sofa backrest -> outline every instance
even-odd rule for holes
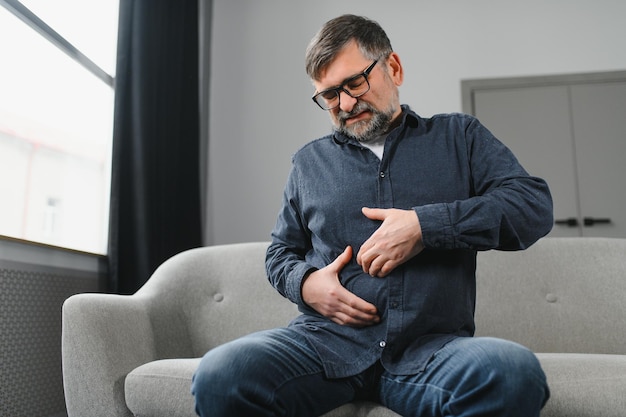
[[[199,357],[214,347],[248,333],[263,329],[285,326],[298,314],[296,306],[276,292],[267,280],[265,269],[265,255],[269,242],[257,242],[204,247],[185,251],[169,259],[158,268],[147,283],[134,296],[144,298],[149,305],[158,358],[186,356]]]
[[[626,239],[606,238],[543,238],[527,250],[512,252],[491,251],[478,253],[477,262],[477,298],[476,315],[477,335],[500,337],[519,342],[537,352],[554,352],[626,354]]]
[[[519,342],[537,352],[626,353],[626,239],[594,238],[544,238],[525,251],[506,252],[498,251],[479,252],[477,260],[477,298],[476,315],[477,335],[499,337]],[[259,242],[198,248],[181,253],[166,261],[135,296],[148,304],[158,358],[200,356],[213,347],[253,331],[285,325],[298,314],[296,306],[273,290],[267,279],[264,264],[267,242]]]

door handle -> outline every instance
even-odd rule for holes
[[[612,219],[608,218],[600,218],[584,217],[583,222],[585,227],[586,226],[592,226],[596,224],[610,224]]]
[[[570,227],[574,227],[578,226],[578,219],[574,217],[570,217],[572,218],[561,219],[555,220],[555,224],[558,225],[564,225]]]

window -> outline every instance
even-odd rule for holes
[[[82,0],[22,0],[0,0],[0,57],[0,231],[0,235],[104,255],[107,247],[114,93],[113,83],[117,38],[118,4],[116,0],[89,2]]]

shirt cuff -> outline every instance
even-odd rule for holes
[[[446,203],[439,203],[416,207],[414,209],[418,217],[420,223],[422,234],[422,241],[425,248],[436,249],[454,249],[454,238],[453,229],[449,213],[448,206]]]
[[[307,305],[302,298],[301,288],[305,277],[312,272],[316,270],[316,268],[304,262],[297,265],[291,272],[288,277],[288,280],[286,288],[286,295],[289,300],[298,305]]]

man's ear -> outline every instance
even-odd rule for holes
[[[391,78],[396,86],[400,86],[403,82],[404,76],[403,68],[398,53],[392,52],[389,56],[387,60],[388,73]]]

